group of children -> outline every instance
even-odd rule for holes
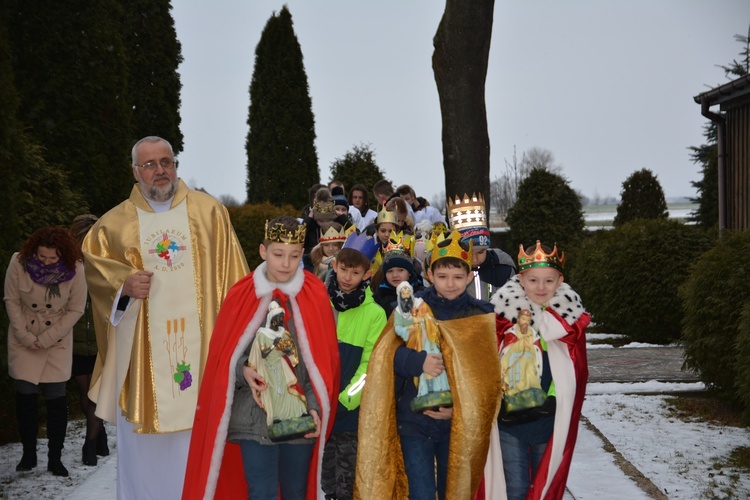
[[[397,202],[377,213],[372,237],[361,231],[318,227],[318,242],[311,247],[307,223],[285,216],[268,221],[259,253],[265,262],[231,289],[219,313],[210,346],[196,411],[183,498],[402,498],[421,499],[562,498],[575,441],[587,376],[584,331],[589,319],[577,295],[563,281],[564,255],[540,245],[519,252],[517,276],[507,254],[490,249],[483,199],[465,196],[449,203],[452,232],[442,232],[440,227],[413,235],[403,233]],[[424,244],[424,260],[415,257],[417,245]]]

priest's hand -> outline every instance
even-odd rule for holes
[[[452,407],[448,408],[444,407],[440,407],[438,411],[429,410],[425,410],[423,413],[428,416],[434,419],[441,420],[449,420],[452,416]]]
[[[310,410],[309,413],[313,418],[314,424],[315,422],[316,427],[315,431],[309,433],[304,435],[304,438],[315,438],[319,437],[321,432],[320,430],[321,424],[319,416],[317,410]]]
[[[154,273],[142,270],[130,276],[123,285],[122,294],[137,299],[145,299],[148,295],[150,289],[151,279]]]
[[[264,390],[268,387],[264,378],[260,375],[251,367],[247,365],[243,367],[243,376],[249,387],[250,387],[253,398],[259,407],[263,408],[263,405],[260,399],[260,392]]]

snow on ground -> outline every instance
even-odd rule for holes
[[[620,454],[671,499],[720,498],[746,498],[750,496],[750,473],[739,474],[725,465],[732,450],[739,446],[750,446],[750,432],[746,429],[722,426],[701,422],[684,422],[671,416],[666,407],[664,394],[705,390],[703,383],[669,383],[651,381],[639,383],[589,383],[582,413],[614,447]],[[15,467],[21,455],[21,445],[17,443],[2,446],[0,452],[0,499],[99,500],[115,499],[116,453],[113,427],[106,424],[112,455],[100,458],[98,467],[85,467],[80,463],[84,421],[73,421],[69,425],[63,461],[70,472],[69,478],[56,478],[46,471],[46,439],[40,439],[38,446],[39,466],[30,473],[16,473]],[[569,497],[577,500],[644,499],[649,496],[616,465],[614,456],[603,449],[604,443],[596,433],[581,424],[568,483]]]

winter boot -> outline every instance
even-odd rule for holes
[[[23,449],[23,455],[21,461],[17,466],[15,471],[24,472],[29,471],[37,466],[37,458],[36,449],[39,418],[38,409],[38,394],[23,394],[16,392],[16,410],[18,427]]]
[[[66,395],[58,398],[46,400],[47,412],[48,455],[48,471],[52,472],[54,476],[68,477],[68,471],[61,462],[61,456],[67,428],[68,411]]]
[[[96,438],[91,440],[85,440],[82,450],[82,461],[84,465],[91,466],[96,466],[98,461],[96,451],[97,442]]]
[[[102,421],[100,430],[98,435],[96,439],[96,455],[103,456],[108,456],[110,452],[107,441],[106,431]]]

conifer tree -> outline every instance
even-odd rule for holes
[[[128,102],[133,112],[131,144],[146,135],[156,135],[162,137],[170,142],[176,155],[183,150],[183,136],[180,130],[181,119],[179,115],[181,82],[178,67],[182,61],[181,45],[177,37],[169,0],[138,0],[126,1],[120,0],[124,13],[124,19],[122,32],[128,58],[129,80]]]
[[[506,221],[510,227],[512,248],[518,248],[518,244],[533,245],[538,239],[550,247],[556,243],[565,249],[577,244],[583,234],[584,224],[582,205],[579,197],[562,176],[545,169],[534,168],[519,185],[516,203],[510,208]]]
[[[355,184],[361,183],[370,190],[375,183],[385,178],[384,173],[377,164],[375,160],[375,154],[368,145],[355,145],[351,151],[347,151],[342,158],[336,158],[331,165],[331,180],[338,180],[343,183],[347,191]]]
[[[642,219],[664,219],[668,218],[667,206],[663,190],[656,176],[648,169],[642,169],[635,172],[624,181],[620,202],[617,207],[617,212],[613,222],[613,226],[619,226],[627,222]]]
[[[47,163],[59,165],[67,175],[73,188],[84,196],[92,213],[100,215],[126,197],[133,183],[133,176],[129,167],[129,149],[132,145],[132,113],[126,102],[128,79],[126,54],[121,35],[122,10],[117,0],[102,0],[95,2],[72,0],[65,2],[42,0],[31,2],[20,0],[8,0],[10,16],[9,28],[17,90],[20,97],[19,115],[34,142],[44,147],[44,158]]]
[[[254,70],[250,88],[250,103],[248,119],[249,131],[246,142],[248,174],[247,183],[248,203],[268,201],[276,205],[289,204],[301,209],[308,201],[307,188],[321,181],[315,144],[315,124],[301,49],[293,29],[292,16],[285,5],[278,14],[274,14],[267,22],[256,49]]]
[[[691,147],[691,158],[695,164],[700,165],[701,173],[701,180],[690,182],[698,193],[697,197],[691,199],[691,201],[698,204],[698,208],[692,213],[690,219],[699,225],[708,228],[718,225],[719,218],[718,211],[718,156],[716,124],[709,121],[704,128],[704,135],[706,143],[697,147]]]

